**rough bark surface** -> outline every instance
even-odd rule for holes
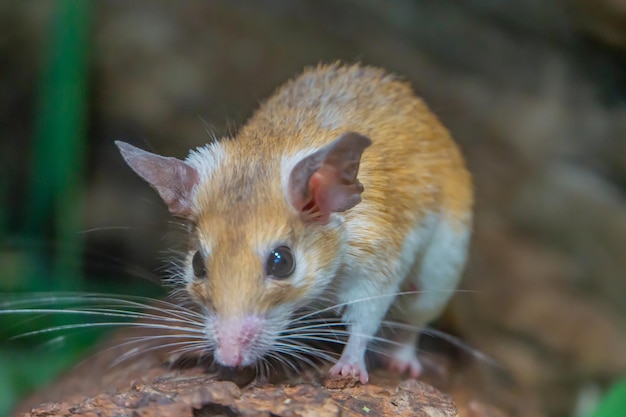
[[[36,417],[57,415],[68,416],[92,416],[113,417],[122,415],[187,417],[196,416],[310,416],[328,417],[349,416],[391,416],[452,417],[457,415],[457,410],[449,397],[420,381],[410,380],[397,384],[371,384],[364,386],[357,385],[334,388],[307,384],[295,385],[268,385],[240,389],[234,382],[220,381],[197,370],[175,371],[155,370],[141,380],[133,382],[125,390],[97,395],[74,402],[53,402],[44,404],[22,415]]]
[[[144,330],[126,329],[115,333],[88,358],[47,388],[31,396],[18,407],[15,414],[23,417],[76,416],[116,417],[120,416],[147,417],[152,416],[175,417],[198,416],[285,416],[329,416],[506,417],[499,410],[480,400],[481,396],[467,389],[476,375],[464,374],[452,375],[441,355],[425,357],[427,367],[425,381],[406,379],[400,375],[378,368],[373,369],[370,383],[362,386],[356,379],[332,378],[327,376],[327,366],[317,370],[305,369],[296,375],[284,375],[277,371],[272,373],[270,379],[255,378],[254,371],[228,372],[209,367],[207,360],[172,355],[167,349],[146,344],[139,355],[121,363],[114,363],[126,350],[123,341],[133,337],[147,337],[149,332]],[[434,388],[431,384],[438,385],[441,389]]]

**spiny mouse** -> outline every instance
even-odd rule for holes
[[[300,352],[300,341],[308,335],[330,336],[313,320],[294,327],[295,313],[324,302],[338,306],[349,336],[339,359],[330,370],[332,375],[357,376],[362,383],[369,381],[364,354],[385,319],[409,325],[395,332],[380,352],[390,367],[418,378],[422,368],[417,353],[418,330],[441,313],[459,282],[466,259],[472,221],[473,184],[458,148],[446,129],[407,83],[379,68],[337,63],[310,68],[278,89],[251,117],[234,137],[220,139],[191,151],[185,160],[155,155],[123,142],[116,142],[126,163],[158,192],[173,215],[189,220],[193,227],[191,248],[185,260],[183,287],[204,313],[206,342],[217,363],[229,367],[250,366],[270,354]]]

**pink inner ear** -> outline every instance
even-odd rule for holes
[[[327,201],[324,190],[328,188],[328,182],[323,174],[318,171],[313,174],[309,180],[308,184],[311,198],[302,209],[302,212],[315,217],[319,221],[323,222],[328,221],[329,212],[327,205]]]
[[[361,154],[371,143],[369,139],[357,133],[350,132],[341,136],[331,143],[317,152],[302,160],[292,171],[290,185],[290,193],[294,207],[300,211],[305,218],[312,219],[318,222],[327,222],[331,212],[342,212],[351,208],[360,202],[363,185],[358,181],[357,176]]]

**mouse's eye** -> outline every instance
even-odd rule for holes
[[[272,250],[270,253],[266,263],[266,274],[271,277],[281,279],[286,278],[292,274],[295,268],[295,261],[291,249],[286,246],[281,246]]]
[[[192,266],[195,277],[200,278],[205,277],[207,272],[206,269],[204,257],[202,255],[198,250],[194,255],[192,261]]]

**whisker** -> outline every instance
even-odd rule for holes
[[[111,363],[108,367],[113,367],[119,364],[136,356],[150,352],[155,350],[164,349],[169,347],[180,346],[190,346],[193,342],[194,346],[201,346],[201,343],[199,342],[179,341],[181,342],[174,342],[161,345],[153,346],[146,348],[140,349],[139,347],[127,352]],[[175,353],[178,351],[170,352],[171,353]]]
[[[188,339],[192,340],[199,339],[205,340],[205,338],[201,336],[186,334],[168,334],[164,335],[153,335],[141,336],[125,338],[124,342],[113,345],[101,350],[85,359],[78,365],[80,365],[89,359],[96,356],[101,355],[107,352],[142,342],[149,343],[155,340],[172,338],[175,339]],[[159,347],[163,347],[165,345],[159,345]],[[133,349],[139,349],[138,347]]]
[[[329,338],[319,335],[314,334],[310,334],[305,336],[295,335],[293,337],[288,335],[281,337],[281,340],[313,340],[323,342],[327,342],[335,344],[341,344],[345,345],[347,343],[338,339]]]
[[[273,352],[269,352],[267,355],[273,358],[285,366],[286,365],[285,371],[289,374],[289,369],[292,370],[297,373],[300,369],[293,363],[284,356],[274,354]],[[289,354],[289,352],[277,352],[280,353]],[[273,351],[276,352],[276,350]]]
[[[109,317],[116,317],[126,319],[152,319],[159,322],[179,323],[185,325],[195,325],[201,329],[201,324],[187,320],[158,316],[150,314],[125,311],[123,310],[100,308],[76,308],[74,309],[30,309],[6,310],[0,311],[0,314],[10,313],[17,314],[50,314],[63,315],[86,316]],[[29,332],[14,337],[22,337],[31,336],[36,334],[43,333],[51,328]],[[91,327],[103,326],[103,323],[81,323],[85,327]],[[108,323],[109,326],[115,325],[132,325],[128,322],[119,321],[121,322]],[[133,325],[140,325],[140,323],[134,323]],[[143,323],[143,325],[148,325],[148,323]],[[184,329],[189,327],[180,327]]]
[[[414,295],[428,293],[480,293],[479,291],[473,290],[465,290],[454,289],[450,290],[422,290],[399,292],[391,294],[383,294],[361,298],[360,299],[352,300],[342,303],[332,305],[301,316],[301,318],[307,318],[314,315],[338,309],[355,303],[364,302],[390,297],[395,297],[409,295]]]
[[[307,325],[306,326],[292,327],[285,330],[285,332],[292,332],[304,330],[318,329],[322,329],[327,328],[328,330],[332,330],[334,331],[333,327],[341,327],[346,326],[346,323],[342,322],[336,322],[332,323],[322,323]]]
[[[102,231],[123,230],[132,230],[133,228],[129,226],[105,226],[101,227],[98,227],[79,231],[77,234],[85,234]]]
[[[421,333],[435,337],[444,340],[468,353],[473,357],[477,359],[485,362],[494,367],[501,367],[501,365],[494,359],[477,349],[472,347],[461,339],[455,336],[437,329],[426,327],[418,329]],[[402,329],[414,331],[416,327],[402,323],[383,321],[383,325]]]
[[[281,335],[280,340],[290,341],[301,340],[324,342],[345,345],[346,341],[338,338],[341,337],[347,338],[352,335],[369,337],[370,342],[377,344],[383,344],[400,347],[405,345],[392,339],[374,335],[372,336],[356,333],[346,330],[332,328],[346,325],[340,322],[326,323],[321,323],[292,328],[285,331],[289,333]],[[383,321],[381,326],[386,327],[412,331],[437,337],[450,343],[462,349],[470,354],[477,359],[485,362],[493,366],[501,367],[496,361],[477,349],[473,348],[459,338],[442,331],[435,329],[418,327],[403,323],[388,321]],[[376,349],[373,345],[368,345],[368,351],[384,355],[389,355],[385,350]]]
[[[80,292],[43,292],[41,293],[29,293],[27,298],[0,302],[0,307],[9,307],[22,304],[26,305],[31,304],[33,305],[59,303],[84,302],[109,302],[130,305],[143,308],[145,307],[156,308],[148,303],[166,305],[178,310],[190,313],[197,313],[165,300],[133,295],[125,295],[98,293]],[[16,297],[16,294],[5,294],[5,296]],[[145,301],[143,303],[138,301]]]
[[[161,300],[156,300],[143,297],[134,297],[159,304],[163,307],[160,307],[131,300],[115,297],[90,294],[88,295],[83,294],[79,295],[38,297],[37,299],[7,301],[0,303],[0,314],[11,314],[44,313],[52,314],[70,311],[88,310],[88,307],[75,307],[69,311],[67,308],[58,307],[46,309],[39,309],[36,311],[32,308],[14,308],[21,306],[34,306],[52,304],[74,304],[83,303],[87,304],[104,303],[110,303],[109,306],[122,307],[131,307],[143,310],[156,311],[159,315],[151,315],[153,317],[165,320],[172,320],[172,317],[163,317],[164,313],[171,316],[176,317],[186,322],[190,320],[197,322],[203,321],[205,317],[198,313],[192,310],[186,309],[176,304]],[[127,316],[132,318],[131,314],[136,314],[135,318],[148,317],[148,313],[144,312],[138,313],[139,312],[123,311]],[[120,309],[119,314],[123,313]],[[91,309],[95,311],[96,307]]]
[[[197,365],[201,362],[203,357],[206,357],[206,353],[209,352],[207,345],[199,342],[194,343],[190,343],[169,353],[172,354],[187,355],[197,353],[203,354],[198,358]]]
[[[135,318],[155,319],[156,320],[171,322],[175,322],[187,324],[192,324],[202,326],[202,323],[196,322],[187,318],[183,318],[177,317],[177,318],[154,314],[142,312],[130,312],[125,310],[121,310],[109,308],[105,306],[99,306],[101,307],[78,308],[74,309],[79,311],[99,313],[105,314],[110,312],[111,313],[127,314],[128,317]],[[169,311],[165,311],[157,309],[160,313],[172,313]],[[66,310],[59,310],[62,311],[68,311]]]
[[[274,349],[277,351],[282,351],[281,349],[289,349],[312,355],[320,358],[324,360],[331,361],[336,359],[336,355],[332,355],[331,353],[324,350],[309,345],[298,343],[293,343],[296,341],[292,341],[289,343],[281,342],[277,342],[276,347],[282,348],[280,349]]]
[[[78,315],[91,315],[100,316],[132,318],[141,318],[135,316],[133,312],[116,313],[112,312],[91,311],[87,310],[75,309],[45,309],[41,308],[39,309],[35,309],[27,308],[29,309],[0,310],[0,314],[52,314],[71,315],[69,314]]]
[[[151,335],[131,337],[125,338],[129,343],[133,343],[135,340],[144,341],[144,340],[149,341],[157,340],[162,339],[179,338],[192,339],[207,340],[203,334],[202,336],[194,334],[161,334],[159,335]],[[127,343],[125,343],[117,346],[122,346]]]
[[[268,360],[264,357],[262,357],[258,363],[259,363],[259,371],[260,377],[264,380],[268,380],[270,376],[271,372],[270,371],[270,366],[271,366]]]
[[[305,356],[298,353],[292,349],[291,348],[287,349],[284,348],[280,349],[275,349],[276,352],[279,352],[284,354],[289,355],[302,362],[303,362],[313,368],[319,370],[319,366]]]
[[[187,331],[191,333],[204,333],[195,329],[177,326],[160,325],[156,324],[142,323],[134,323],[104,322],[102,323],[83,323],[64,325],[55,326],[47,328],[28,332],[13,337],[10,339],[18,339],[33,336],[39,334],[50,333],[63,330],[70,330],[82,328],[97,327],[110,327],[123,325],[129,327],[138,327],[152,329],[159,329],[172,330]]]

